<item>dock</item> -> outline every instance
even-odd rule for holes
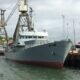
[[[76,48],[76,49],[70,51],[65,61],[64,65],[65,67],[74,68],[80,68],[80,48]]]

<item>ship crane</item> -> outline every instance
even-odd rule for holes
[[[18,3],[16,3],[16,4],[13,8],[11,12],[7,18],[5,22],[7,26],[7,22],[10,20],[17,8]]]
[[[27,5],[28,1],[29,0],[20,0],[19,3],[19,12],[21,12],[20,17],[19,15],[20,19],[23,17],[27,18],[24,20],[27,21],[27,26],[29,31],[32,31],[33,30],[32,25],[32,8],[30,6],[30,15],[29,17],[28,10],[28,3]],[[20,22],[20,21],[19,20],[19,22]],[[23,24],[24,24],[24,23],[23,22]]]
[[[4,34],[1,35],[5,35],[5,38],[7,42],[7,46],[8,44],[8,37],[7,32],[5,26],[5,20],[4,16],[5,10],[1,9],[0,10],[0,31],[3,30],[4,30]],[[6,48],[8,49],[8,45]]]
[[[9,38],[8,40],[8,35],[6,29],[6,27],[4,27],[8,24],[7,23],[10,19],[14,13],[17,7],[17,3],[13,8],[11,12],[5,21],[5,15],[4,14],[6,10],[0,9],[0,32],[1,34],[0,35],[6,36],[5,37],[7,43],[6,44],[7,46],[6,46],[8,50],[8,42]],[[3,33],[3,31],[4,31],[4,32]]]
[[[29,0],[19,0],[19,12],[20,12],[18,21],[16,27],[13,37],[13,41],[16,42],[14,41],[18,42],[16,40],[18,39],[20,27],[23,32],[23,27],[26,27],[28,31],[34,31],[34,28],[32,26],[32,8],[29,9],[31,10],[29,15],[28,10],[28,3],[27,5],[28,1]]]

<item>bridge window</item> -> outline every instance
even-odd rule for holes
[[[28,36],[25,36],[25,38],[28,38]]]
[[[32,36],[28,36],[28,38],[32,38]]]
[[[25,38],[32,38],[32,36],[25,36]]]
[[[38,38],[43,38],[40,36],[38,36]]]
[[[44,36],[25,36],[27,35],[23,36],[20,35],[20,38],[26,38],[24,39],[31,38],[37,38],[42,39],[47,37]]]
[[[38,36],[38,38],[44,38],[44,36]]]
[[[20,38],[24,38],[24,36],[20,36]]]
[[[33,36],[33,38],[37,38],[37,36]]]

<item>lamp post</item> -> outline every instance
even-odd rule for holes
[[[73,39],[74,43],[73,41],[74,45],[76,44],[76,37],[75,33],[76,35],[75,28],[75,20],[73,18],[73,32],[74,38]]]
[[[63,23],[62,30],[62,36],[64,40],[65,36],[65,17],[66,16],[62,15],[62,21],[63,19],[62,23],[63,21],[62,25]]]

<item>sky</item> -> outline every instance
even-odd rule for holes
[[[73,41],[74,41],[74,36],[76,41],[76,42],[80,41],[80,34],[79,36],[80,32],[80,0],[28,0],[29,6],[30,8],[30,5],[33,9],[33,20],[35,28],[37,28],[39,30],[44,30],[44,29],[48,32],[49,36],[49,40],[60,40],[69,38],[70,39]],[[18,9],[17,9],[14,14],[8,22],[6,28],[9,36],[13,36],[13,35],[16,25],[18,18],[19,12],[18,14]],[[10,13],[12,9],[15,5],[17,2],[17,0],[0,0],[0,8],[6,9],[6,11],[5,16],[7,20],[7,18]],[[75,37],[74,35],[75,32]],[[63,17],[64,15],[64,19]]]

